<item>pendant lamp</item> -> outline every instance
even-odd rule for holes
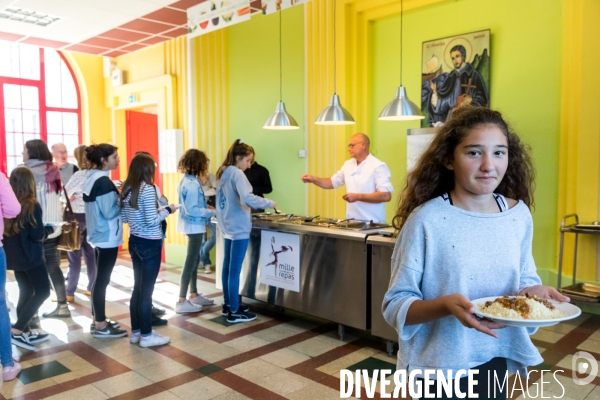
[[[334,93],[330,103],[319,115],[314,124],[325,125],[346,125],[355,124],[354,118],[352,116],[346,109],[342,107],[339,97],[336,92],[336,6],[337,0],[333,0],[334,6],[333,18],[334,18],[333,28],[334,32]]]
[[[402,0],[401,0],[400,19],[400,86],[397,88],[395,98],[384,108],[379,117],[379,120],[389,121],[412,120],[419,120],[424,118],[418,106],[409,100],[406,93],[406,89],[402,85],[402,32],[403,28],[402,19]]]
[[[295,119],[286,111],[284,102],[282,100],[282,13],[282,9],[279,12],[279,27],[280,39],[279,37],[280,44],[279,48],[280,68],[280,100],[277,105],[275,113],[267,120],[263,127],[264,129],[273,130],[294,130],[300,128]]]

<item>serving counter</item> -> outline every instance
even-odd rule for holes
[[[254,219],[247,252],[243,264],[240,281],[240,295],[246,297],[329,320],[340,324],[340,336],[343,337],[343,325],[363,330],[370,329],[373,315],[378,323],[386,324],[381,315],[381,302],[389,281],[389,256],[387,260],[387,281],[384,282],[385,271],[378,271],[385,268],[385,255],[379,249],[373,253],[367,239],[371,236],[378,236],[381,226],[376,227],[371,223],[355,221],[341,225],[336,223],[324,224],[298,221]],[[289,234],[298,239],[299,249],[293,249],[299,256],[299,270],[297,275],[299,292],[261,282],[261,264],[265,264],[272,259],[271,243],[263,243],[263,232]],[[217,287],[221,287],[220,276],[223,252],[219,229],[217,229]],[[379,265],[377,274],[372,276],[371,268],[372,254],[376,255]],[[373,304],[372,295],[375,291],[380,298]],[[381,247],[378,243],[377,248],[388,249],[387,245]],[[261,261],[261,246],[264,254]],[[393,245],[394,239],[387,239]],[[268,246],[266,254],[263,246]],[[392,336],[380,334],[384,338]],[[387,332],[382,327],[381,332]]]

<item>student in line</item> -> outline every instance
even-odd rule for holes
[[[118,248],[123,242],[122,237],[122,229],[121,212],[118,199],[118,189],[109,177],[111,171],[117,168],[120,161],[116,147],[110,144],[94,144],[85,149],[86,157],[90,164],[90,170],[82,188],[88,241],[95,248],[97,274],[92,290],[92,313],[94,321],[90,327],[90,332],[97,338],[108,338],[123,337],[127,335],[126,330],[119,329],[120,323],[107,319],[105,312],[106,289],[110,282],[111,275],[117,258]]]
[[[492,296],[529,294],[564,301],[570,300],[549,286],[542,286],[532,255],[533,224],[530,209],[533,205],[534,168],[528,149],[509,127],[499,112],[481,107],[462,107],[454,111],[407,177],[407,183],[401,195],[394,222],[399,235],[392,257],[392,276],[383,304],[384,317],[399,333],[398,369],[450,369],[455,373],[461,369],[479,369],[478,382],[474,390],[481,398],[488,398],[488,371],[495,371],[497,376],[504,377],[507,370],[525,372],[525,367],[540,364],[543,360],[528,336],[535,331],[524,327],[507,327],[474,317],[472,300]],[[468,383],[466,376],[459,381],[461,391],[466,391]],[[497,398],[506,398],[506,385],[503,391]]]
[[[7,307],[6,284],[6,257],[4,247],[0,239],[0,360],[2,367],[2,373],[3,381],[9,381],[15,379],[21,370],[21,365],[14,360],[12,356],[11,331],[11,323]],[[17,216],[21,210],[21,206],[10,185],[8,180],[4,174],[0,172],[0,229],[4,233],[4,222]]]
[[[178,167],[179,171],[185,174],[178,187],[178,197],[180,206],[177,222],[177,231],[186,234],[188,239],[186,260],[181,274],[179,300],[176,304],[175,309],[176,313],[200,312],[203,306],[213,305],[214,301],[206,298],[197,292],[197,281],[198,265],[200,261],[200,250],[206,236],[206,226],[216,213],[214,208],[207,205],[205,195],[203,191],[201,178],[207,174],[209,160],[202,151],[195,149],[190,149],[180,158]],[[190,299],[186,300],[188,285],[190,290]]]
[[[131,161],[127,178],[123,185],[120,200],[122,211],[123,222],[129,224],[130,231],[129,242],[129,251],[132,259],[134,276],[134,286],[130,303],[131,331],[130,343],[138,343],[142,347],[158,346],[170,343],[170,337],[161,335],[152,330],[152,296],[155,284],[160,268],[163,243],[163,234],[160,223],[169,215],[177,210],[174,204],[159,209],[158,196],[154,186],[154,178],[156,165],[154,159],[147,153],[137,153]]]
[[[29,350],[35,350],[34,344],[42,342],[49,338],[49,334],[36,331],[30,331],[28,324],[43,303],[50,295],[50,282],[46,270],[43,243],[49,233],[55,230],[51,227],[45,227],[42,218],[42,209],[36,198],[36,186],[33,174],[29,168],[23,167],[16,167],[10,175],[10,184],[21,206],[21,211],[15,219],[6,219],[3,242],[6,250],[7,269],[13,270],[19,289],[19,296],[17,306],[17,320],[11,329],[11,342],[17,346]]]
[[[217,218],[219,226],[224,238],[224,257],[222,275],[224,302],[222,313],[229,323],[249,322],[256,319],[256,315],[249,312],[249,308],[240,305],[239,296],[239,284],[242,265],[248,245],[252,226],[251,215],[251,208],[273,208],[277,206],[274,201],[254,195],[250,184],[243,171],[250,167],[254,152],[253,148],[238,139],[233,143],[228,152],[225,160],[217,173]]]
[[[65,189],[72,207],[75,219],[79,222],[79,226],[81,238],[81,249],[67,252],[67,256],[69,264],[69,269],[66,288],[66,293],[67,301],[71,302],[75,301],[74,294],[78,284],[81,271],[81,258],[84,257],[87,269],[88,283],[85,294],[91,297],[91,292],[96,276],[96,262],[94,250],[87,240],[87,230],[85,214],[85,204],[83,200],[83,185],[87,178],[90,172],[90,164],[85,154],[86,145],[80,145],[73,151],[78,164],[79,170],[74,173],[65,185]]]
[[[57,308],[51,312],[43,313],[44,318],[70,318],[70,312],[67,304],[65,278],[60,267],[60,255],[57,247],[61,230],[59,224],[63,222],[62,205],[60,198],[62,191],[61,177],[59,170],[52,162],[53,158],[45,142],[36,138],[26,142],[24,147],[23,154],[24,165],[32,170],[36,184],[36,198],[42,209],[44,225],[55,225],[54,233],[49,234],[44,243],[44,250],[46,261],[45,265],[57,297]]]

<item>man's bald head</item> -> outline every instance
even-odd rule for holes
[[[369,149],[370,141],[367,135],[363,133],[357,133],[352,135],[349,141],[348,148],[349,153],[351,157],[356,159],[359,163],[363,161],[369,154]]]
[[[68,162],[68,152],[66,146],[62,143],[57,143],[51,146],[52,153],[55,163],[58,167],[61,167]]]

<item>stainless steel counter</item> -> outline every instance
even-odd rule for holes
[[[371,253],[371,333],[376,336],[396,342],[398,341],[398,335],[395,329],[388,324],[383,317],[382,312],[382,305],[385,294],[387,292],[391,275],[391,256],[396,242],[396,238],[374,235],[368,237],[367,240]]]
[[[370,328],[370,309],[369,285],[370,277],[366,237],[375,231],[357,231],[296,224],[265,221],[254,221],[240,282],[240,294],[244,296],[339,323],[343,325],[365,330]],[[300,293],[267,285],[261,283],[259,263],[261,240],[261,233],[264,229],[300,235]]]

